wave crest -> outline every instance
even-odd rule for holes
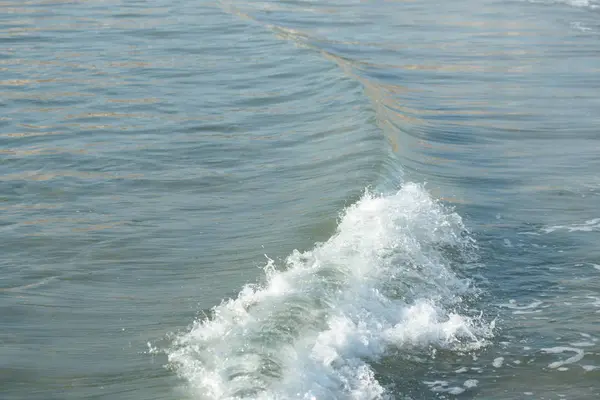
[[[177,336],[168,352],[169,363],[190,385],[195,397],[206,399],[253,398],[258,399],[369,399],[384,398],[388,395],[371,365],[393,350],[441,348],[453,351],[468,351],[481,347],[492,334],[493,326],[462,306],[464,298],[473,292],[469,281],[458,276],[456,269],[472,260],[475,244],[467,233],[459,215],[448,210],[429,196],[421,185],[406,184],[398,192],[387,196],[368,193],[343,213],[336,233],[327,241],[306,252],[295,251],[287,258],[285,267],[280,269],[270,259],[265,268],[265,284],[244,286],[236,299],[231,299],[214,308],[212,318],[196,321],[187,333]]]

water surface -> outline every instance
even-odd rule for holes
[[[52,1],[0,2],[0,143],[0,391],[6,399],[228,399],[451,399],[594,399],[600,396],[600,176],[600,92],[599,3],[590,0],[550,1],[490,0],[455,2],[174,1]]]

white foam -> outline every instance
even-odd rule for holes
[[[478,380],[474,379],[469,379],[464,382],[463,386],[467,388],[473,388],[477,386],[478,384]]]
[[[581,32],[589,33],[594,31],[593,29],[587,26],[584,23],[577,21],[571,23],[572,28]]]
[[[563,4],[568,5],[573,7],[586,8],[595,9],[600,8],[600,4],[595,0],[525,0],[530,3],[553,4]]]
[[[585,221],[583,224],[563,225],[559,225],[547,227],[541,230],[546,233],[550,233],[561,230],[566,230],[569,232],[591,232],[595,231],[600,230],[600,217]]]
[[[429,387],[431,391],[438,393],[448,393],[454,395],[458,395],[464,393],[466,389],[462,387],[456,386],[449,386],[449,383],[446,381],[437,380],[439,381],[425,381],[424,383]],[[473,381],[477,382],[476,380]]]
[[[541,350],[550,354],[559,354],[565,352],[572,352],[576,354],[564,360],[553,362],[548,365],[549,368],[554,369],[564,370],[563,366],[568,364],[572,364],[581,360],[584,356],[584,351],[580,349],[573,347],[568,347],[558,346],[560,347],[546,348]]]
[[[589,0],[565,0],[564,3],[574,6],[579,7],[587,7],[594,4]]]
[[[590,341],[581,341],[583,342],[568,343],[572,346],[577,347],[590,347],[595,346],[595,343]]]
[[[565,0],[561,2],[563,2],[569,5],[576,7],[585,7],[594,9],[600,7],[595,1],[591,0]]]
[[[542,304],[542,301],[533,301],[532,303],[525,305],[519,306],[516,302],[515,300],[510,300],[508,304],[504,305],[508,308],[521,310],[535,308]]]
[[[379,359],[392,348],[440,348],[463,351],[481,347],[492,334],[493,324],[484,323],[480,316],[468,315],[459,311],[462,297],[470,291],[469,282],[458,278],[450,267],[443,248],[453,248],[452,254],[467,256],[474,245],[457,214],[449,212],[429,196],[421,186],[409,183],[392,196],[377,196],[367,193],[358,203],[348,208],[342,217],[336,234],[327,241],[304,253],[296,251],[288,257],[285,268],[279,270],[271,259],[265,268],[266,280],[265,285],[247,285],[235,299],[229,300],[214,308],[212,319],[195,322],[188,333],[177,336],[168,352],[169,363],[188,383],[196,398],[223,399],[234,397],[250,397],[261,400],[298,398],[305,399],[351,398],[357,400],[382,398],[386,394],[368,363]]]
[[[513,311],[514,316],[515,315],[518,315],[533,314],[542,312],[541,308],[536,310],[517,310]]]
[[[494,359],[493,364],[492,362],[493,367],[498,368],[502,367],[504,360],[504,358],[502,357],[498,357]]]
[[[516,315],[525,314],[529,314],[541,312],[543,310],[535,309],[544,303],[541,301],[534,301],[529,304],[523,305],[519,305],[513,298],[508,303],[500,305],[509,309],[514,310],[512,313]]]
[[[587,299],[595,300],[592,302],[588,304],[595,307],[600,307],[600,298],[596,296],[586,296]]]
[[[465,392],[465,389],[461,387],[452,387],[448,389],[447,392],[453,395],[457,395],[461,394]]]

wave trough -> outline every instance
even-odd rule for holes
[[[294,251],[280,268],[270,259],[265,268],[266,278],[264,284],[248,285],[237,296],[214,308],[210,317],[195,322],[189,331],[176,337],[167,353],[170,366],[188,382],[194,398],[209,399],[251,398],[256,399],[368,399],[387,398],[390,394],[378,378],[374,363],[393,352],[414,351],[430,352],[439,349],[462,352],[481,348],[492,335],[493,324],[485,321],[477,311],[470,310],[464,300],[474,293],[472,285],[456,270],[472,264],[475,245],[458,215],[430,197],[422,186],[410,183],[391,195],[375,195],[368,192],[355,204],[346,209],[340,219],[337,231],[329,240],[305,252]]]

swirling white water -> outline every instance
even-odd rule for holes
[[[188,380],[196,395],[208,399],[250,398],[265,399],[366,399],[385,398],[386,392],[369,363],[377,361],[391,350],[420,349],[427,354],[432,348],[463,352],[480,348],[492,334],[493,324],[463,305],[463,299],[474,295],[470,282],[460,276],[459,270],[468,266],[473,259],[474,244],[459,216],[432,199],[422,186],[407,183],[398,192],[388,195],[367,194],[343,213],[336,233],[328,240],[303,253],[296,251],[288,257],[284,266],[277,266],[271,259],[265,268],[267,278],[263,284],[246,286],[237,297],[214,308],[210,318],[197,321],[190,331],[179,336],[169,354],[169,361],[179,374]]]

